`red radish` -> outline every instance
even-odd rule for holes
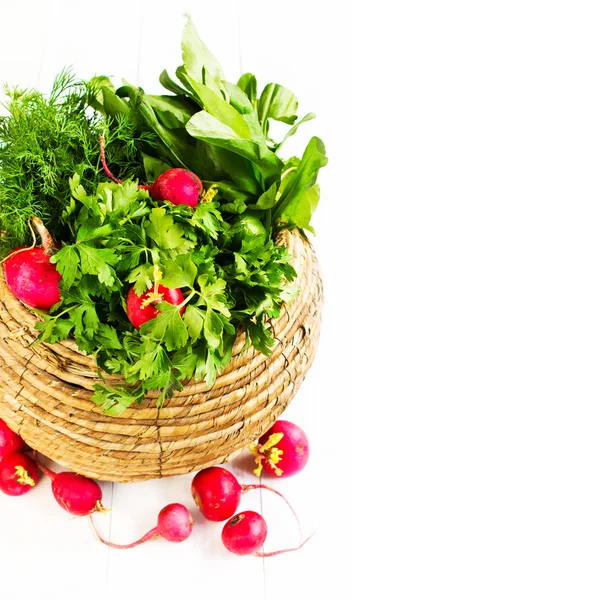
[[[259,557],[270,557],[285,553],[292,552],[300,549],[311,539],[312,535],[295,547],[269,552],[263,552],[258,550],[264,543],[268,534],[266,522],[262,516],[254,511],[244,511],[231,518],[225,525],[222,532],[222,540],[226,548],[231,552],[238,555],[244,555],[253,554]]]
[[[242,492],[242,487],[234,475],[226,469],[219,467],[211,467],[197,473],[192,482],[192,494],[195,502],[204,517],[212,521],[224,521],[234,515],[240,503]]]
[[[0,462],[0,490],[8,495],[15,496],[20,496],[30,491],[36,485],[39,480],[39,472],[35,461],[27,455],[21,452],[13,452],[5,456]]]
[[[52,491],[55,498],[61,507],[70,514],[77,516],[86,516],[96,512],[108,512],[101,504],[102,496],[102,491],[97,482],[72,472],[66,472],[56,473],[41,464],[38,453],[34,451],[39,468],[52,480]]]
[[[31,222],[42,238],[42,247],[17,248],[4,261],[4,270],[7,286],[16,297],[29,306],[43,311],[47,311],[60,300],[59,282],[62,278],[55,265],[50,262],[50,258],[56,251],[56,247],[52,238],[40,219],[36,217]]]
[[[181,304],[184,300],[184,296],[179,288],[167,288],[161,285],[157,285],[153,289],[146,292],[141,296],[136,295],[134,287],[131,288],[126,299],[126,307],[128,318],[138,330],[143,324],[157,316],[160,312],[156,305],[162,302],[167,302],[175,306]],[[180,309],[180,314],[183,315],[185,306]]]
[[[162,537],[168,541],[177,543],[185,541],[192,534],[193,523],[193,519],[187,508],[181,504],[176,503],[168,505],[161,510],[158,516],[157,526],[150,531],[137,541],[130,544],[124,545],[115,544],[102,538],[94,524],[91,516],[90,519],[95,532],[99,540],[104,544],[112,548],[121,549],[128,549],[139,545],[157,537]]]
[[[221,467],[214,466],[197,473],[192,482],[192,495],[197,506],[205,518],[212,521],[224,521],[234,515],[240,503],[242,494],[255,489],[264,489],[274,493],[283,499],[290,509],[295,518],[302,538],[302,531],[299,520],[293,508],[287,499],[278,491],[268,486],[262,484],[242,485],[231,472]]]
[[[26,445],[23,439],[9,428],[4,421],[0,419],[0,459],[10,453],[24,449]]]
[[[267,526],[265,521],[261,515],[253,511],[244,511],[231,518],[225,525],[222,532],[222,540],[226,548],[231,552],[238,555],[254,554],[263,544],[267,536]]]
[[[173,168],[162,173],[151,186],[143,185],[139,185],[138,188],[148,190],[151,198],[155,201],[167,201],[175,205],[187,205],[193,207],[197,205],[203,192],[203,184],[199,177],[192,172],[182,168]],[[100,149],[102,165],[106,175],[114,182],[121,185],[123,182],[111,173],[106,162],[105,153],[105,141],[103,136],[100,136]]]
[[[305,467],[309,457],[309,446],[306,434],[300,427],[286,420],[278,420],[256,443],[250,446],[251,452],[255,455],[257,467],[254,472],[257,476],[261,474],[263,467],[271,474],[278,477],[287,477],[299,472]]]
[[[149,188],[149,193],[152,199],[156,201],[168,201],[175,205],[179,205],[184,204],[192,207],[196,206],[203,191],[203,184],[199,177],[190,171],[180,168],[173,168],[161,174]]]

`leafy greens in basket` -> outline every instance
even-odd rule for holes
[[[46,218],[60,247],[51,259],[62,277],[60,284],[61,300],[38,324],[41,340],[52,344],[72,336],[81,350],[95,356],[104,373],[122,376],[122,384],[110,379],[95,387],[94,400],[110,414],[119,414],[148,395],[156,397],[159,405],[189,380],[204,380],[210,385],[229,362],[237,329],[246,330],[248,344],[268,355],[274,343],[268,319],[279,316],[282,303],[291,302],[299,290],[292,284],[296,276],[287,249],[274,243],[275,233],[281,228],[311,229],[310,221],[319,199],[318,170],[327,163],[323,142],[314,136],[301,157],[284,160],[278,155],[285,140],[314,114],[298,119],[296,97],[281,85],[269,83],[259,95],[255,76],[245,73],[236,84],[225,81],[221,67],[199,38],[191,21],[187,20],[182,41],[183,65],[176,69],[177,84],[164,70],[159,79],[169,94],[154,96],[128,84],[116,89],[106,76],[76,86],[77,100],[85,96],[88,108],[66,116],[63,108],[41,98],[40,102],[76,128],[79,137],[88,141],[104,134],[109,167],[123,183],[108,182],[103,173],[98,146],[88,144],[52,165],[54,175],[65,179],[64,169],[71,169],[68,196],[63,192],[55,199],[45,196],[39,207],[31,200],[32,213]],[[188,169],[201,178],[205,191],[196,207],[153,201],[136,179],[149,183],[173,167]],[[182,301],[175,305],[158,295],[154,300],[158,316],[135,328],[129,318],[127,298],[132,286],[136,296],[159,291],[161,286],[180,289]],[[19,160],[13,139],[0,137],[0,189]],[[277,143],[270,136],[271,119],[290,125],[287,135]],[[6,197],[0,207],[0,227],[6,232],[11,205]],[[15,125],[15,113],[4,121],[4,131]],[[19,181],[25,195],[37,189],[25,186],[22,173]],[[27,243],[22,230],[13,245]],[[26,172],[42,178],[35,165]],[[33,117],[28,124],[35,133],[37,124]]]
[[[138,124],[140,132],[151,130],[160,141],[143,149],[142,155],[148,179],[153,179],[169,167],[184,167],[199,175],[207,187],[218,182],[220,209],[224,212],[240,214],[248,210],[260,211],[263,223],[310,229],[310,220],[321,194],[316,179],[319,169],[327,163],[324,145],[318,137],[311,139],[301,159],[294,157],[284,162],[277,154],[285,140],[296,132],[300,124],[315,117],[310,113],[298,121],[297,113],[298,101],[292,92],[280,85],[269,83],[258,97],[256,77],[249,73],[243,75],[236,85],[225,80],[221,67],[200,39],[192,22],[188,20],[182,39],[183,65],[175,69],[179,84],[174,82],[164,70],[160,77],[161,84],[174,95],[147,95],[142,89],[127,85],[115,90],[107,79],[100,77],[92,81],[95,92],[91,105],[111,119],[118,120],[126,117]],[[277,143],[269,137],[269,123],[272,119],[291,125],[284,139]]]

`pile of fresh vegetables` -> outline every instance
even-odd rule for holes
[[[269,323],[298,292],[288,250],[276,243],[276,232],[284,227],[311,230],[310,221],[319,199],[318,172],[327,162],[322,141],[313,136],[301,157],[280,158],[283,143],[314,114],[298,119],[298,98],[283,86],[269,82],[259,95],[256,78],[248,72],[235,84],[227,82],[219,64],[200,39],[193,24],[188,19],[182,38],[183,64],[175,70],[176,82],[164,70],[159,79],[168,94],[155,96],[127,83],[118,88],[102,75],[84,83],[65,71],[58,76],[49,97],[37,91],[8,90],[7,116],[0,118],[0,252],[9,289],[41,315],[39,340],[50,344],[72,337],[82,351],[94,356],[102,371],[124,377],[120,386],[96,385],[93,398],[108,414],[117,415],[155,390],[160,404],[190,380],[204,380],[210,385],[229,362],[237,330],[246,331],[248,344],[268,356],[274,344]],[[290,126],[284,138],[276,142],[269,132],[273,119]],[[271,450],[260,463],[269,469],[277,457]]]
[[[198,509],[207,521],[225,522],[221,535],[224,546],[233,554],[269,557],[301,549],[312,536],[304,538],[299,519],[287,499],[272,487],[262,484],[241,485],[231,472],[221,467],[211,467],[195,474],[191,486],[192,497]],[[178,503],[167,504],[159,513],[156,526],[136,541],[128,544],[118,544],[105,540],[97,529],[92,517],[95,512],[105,513],[109,511],[102,506],[102,490],[95,481],[71,472],[56,473],[43,465],[37,452],[30,456],[25,442],[0,419],[0,491],[12,496],[19,496],[29,492],[38,484],[41,472],[50,477],[52,492],[57,502],[65,511],[74,516],[89,516],[97,538],[106,545],[118,549],[130,549],[158,537],[171,542],[183,542],[191,536],[195,520],[185,505]],[[280,420],[250,448],[260,468],[253,472],[258,476],[263,463],[272,477],[289,476],[299,472],[306,466],[309,456],[309,447],[306,435],[300,427],[288,421]],[[264,489],[278,495],[287,504],[296,520],[299,532],[299,542],[295,547],[266,552],[260,550],[266,540],[268,531],[264,518],[254,511],[237,512],[243,494],[254,489]]]

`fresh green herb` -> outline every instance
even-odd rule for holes
[[[129,180],[121,184],[101,183],[93,195],[86,192],[76,173],[70,183],[73,199],[63,215],[73,229],[74,243],[64,245],[52,258],[63,278],[60,285],[62,301],[37,326],[40,331],[40,341],[55,342],[73,336],[80,349],[96,356],[99,366],[109,373],[123,375],[124,384],[115,388],[104,385],[97,385],[93,399],[111,414],[118,414],[156,389],[159,404],[182,387],[182,383],[188,378],[205,379],[209,385],[228,362],[238,327],[246,328],[251,342],[261,352],[269,353],[274,340],[269,330],[268,318],[279,316],[282,302],[293,299],[295,291],[291,284],[296,275],[287,250],[266,239],[265,231],[247,225],[245,215],[238,225],[230,226],[223,220],[217,202],[201,203],[194,209],[167,203],[156,208],[147,192]],[[159,282],[167,287],[181,289],[186,297],[178,307],[162,301],[158,306],[159,315],[135,330],[128,318],[123,301],[133,283],[140,295]]]
[[[8,100],[5,105],[8,115],[0,118],[0,258],[16,247],[29,243],[30,235],[27,223],[34,216],[41,218],[57,240],[70,240],[62,214],[71,199],[69,177],[76,171],[93,187],[104,178],[99,159],[98,136],[108,126],[101,114],[88,110],[88,102],[98,90],[99,82],[87,84],[78,80],[67,70],[58,75],[48,96],[34,90],[6,89]],[[144,172],[141,163],[141,149],[145,143],[151,148],[156,136],[150,131],[140,132],[128,114],[112,120],[108,137],[112,142],[108,159],[122,177],[141,177]]]
[[[71,74],[66,71],[58,75],[48,99],[37,91],[28,91],[5,89],[9,100],[5,106],[10,116],[0,118],[0,231],[4,232],[0,240],[0,251],[3,255],[18,245],[23,245],[30,234],[26,223],[34,216],[41,217],[50,229],[57,233],[60,226],[60,214],[71,197],[67,178],[75,171],[90,173],[94,169],[87,158],[90,146],[96,143],[94,139],[94,125],[85,115],[87,93],[85,85],[75,80]]]

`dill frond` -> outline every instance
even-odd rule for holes
[[[57,76],[50,92],[46,97],[39,91],[6,88],[8,116],[0,118],[0,259],[17,246],[28,245],[31,241],[27,222],[36,215],[43,220],[57,241],[70,243],[72,234],[63,222],[61,216],[71,197],[69,179],[77,171],[83,181],[95,187],[99,181],[105,180],[99,157],[99,135],[104,132],[107,139],[107,158],[112,169],[121,178],[144,179],[142,148],[156,145],[155,134],[143,130],[127,115],[117,120],[107,118],[90,108],[87,101],[92,91],[89,84],[76,78],[69,69],[64,69]]]

